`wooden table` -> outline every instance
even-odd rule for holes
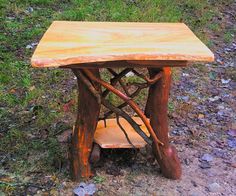
[[[94,135],[99,117],[101,104],[111,110],[105,115],[106,119],[110,114],[115,113],[117,117],[117,123],[121,130],[126,131],[119,121],[119,116],[123,117],[144,140],[148,144],[152,145],[153,151],[163,174],[166,178],[177,179],[181,177],[181,168],[179,159],[175,148],[169,144],[168,135],[168,125],[167,108],[171,79],[171,67],[185,67],[189,61],[201,61],[210,62],[214,60],[214,55],[193,33],[184,23],[153,23],[83,22],[55,21],[51,25],[41,40],[36,49],[31,60],[32,66],[40,68],[51,67],[70,68],[77,77],[79,92],[78,100],[79,98],[78,114],[74,130],[72,134],[72,143],[71,154],[73,179],[78,181],[82,177],[89,178],[92,174],[89,159],[91,152],[94,139]],[[136,84],[136,91],[130,93],[122,78],[130,71],[143,79],[144,83],[140,84]],[[150,87],[145,110],[143,112],[133,98],[143,87]],[[150,138],[139,126],[122,108],[127,105],[131,107],[144,124],[150,135]],[[121,105],[115,106],[106,99],[109,92],[113,93],[124,101]],[[113,77],[109,83],[100,78],[99,68],[107,68]],[[141,72],[136,70],[136,68],[145,68],[149,71],[149,76],[145,75]],[[114,86],[119,83],[123,90],[119,90]],[[114,68],[124,68],[119,74]]]

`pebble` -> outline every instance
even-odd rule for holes
[[[217,112],[217,115],[222,116],[224,115],[224,111],[221,110]]]
[[[32,7],[28,7],[25,11],[26,14],[29,14],[33,12],[34,10]]]
[[[28,187],[27,191],[29,192],[27,193],[34,194],[35,194],[39,191],[37,187]]]
[[[213,157],[214,158],[212,155],[205,153],[207,154],[204,154],[201,158],[201,160],[209,162],[213,161]]]
[[[190,161],[187,157],[185,160],[184,158],[184,161],[186,165],[190,165]]]
[[[236,149],[236,139],[232,138],[228,139],[228,143],[227,141],[229,147],[233,149]]]
[[[34,42],[32,43],[27,45],[26,48],[27,49],[32,49],[39,44],[37,43],[39,42]]]
[[[188,195],[190,196],[203,196],[203,194],[198,192],[193,192]]]
[[[211,166],[208,162],[204,161],[205,162],[200,163],[199,167],[200,165],[200,168],[204,169],[208,169],[212,167]]]
[[[74,194],[78,196],[93,195],[97,190],[96,185],[92,183],[88,184],[87,184],[83,182],[81,182],[78,187],[77,187],[73,190]]]
[[[189,100],[189,96],[177,96],[177,98],[176,96],[177,100],[182,100],[186,102],[190,101]]]
[[[182,76],[187,76],[188,78],[189,74],[187,73],[182,73]]]
[[[232,129],[227,131],[229,132],[227,134],[231,136],[236,137],[236,129]]]
[[[223,84],[227,84],[232,80],[230,79],[221,79],[221,83]]]
[[[215,193],[221,191],[222,188],[221,187],[218,183],[214,182],[214,183],[208,185],[208,190],[211,192]]]
[[[208,98],[209,100],[209,101],[213,102],[219,100],[221,98],[218,96],[216,96],[212,98]]]

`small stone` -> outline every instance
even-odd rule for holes
[[[211,164],[210,166],[209,162],[204,161],[198,166],[201,166],[199,167],[203,169],[207,169],[211,168]]]
[[[224,111],[221,110],[217,112],[217,115],[222,116],[224,115]]]
[[[30,13],[34,11],[35,10],[31,7],[29,7],[28,10]]]
[[[236,149],[236,139],[232,138],[233,139],[228,139],[228,143],[227,141],[229,147],[235,149]]]
[[[94,184],[90,184],[86,186],[85,189],[87,194],[90,195],[92,195],[96,192],[97,188],[96,190],[96,185]]]
[[[195,181],[191,180],[191,184],[192,183],[194,187],[197,187],[197,183]]]
[[[187,73],[183,73],[182,76],[187,76],[188,78],[189,74]]]
[[[78,187],[76,187],[73,191],[76,196],[79,196],[92,195],[96,192],[97,188],[96,190],[96,185],[92,183],[91,184],[87,184],[83,182],[81,182]]]
[[[190,161],[187,157],[185,160],[184,158],[184,161],[186,165],[190,165]]]
[[[186,102],[189,100],[189,96],[177,96],[177,98],[176,96],[177,100],[182,100]]]
[[[209,185],[208,186],[208,190],[211,192],[215,193],[221,191],[222,188],[221,187],[218,183],[215,182]]]
[[[28,187],[27,192],[31,194],[35,194],[39,192],[37,191],[39,191],[37,187]]]
[[[222,110],[226,109],[225,108],[223,105],[219,105],[218,104],[217,109]]]
[[[27,45],[26,48],[27,49],[32,49],[39,44],[37,42],[33,42],[33,43]]]
[[[203,195],[196,192],[192,192],[194,193],[190,193],[189,196],[200,196]]]
[[[29,44],[29,45],[26,46],[26,49],[32,49],[33,47],[33,46]]]
[[[236,129],[232,129],[228,131],[228,135],[235,137],[236,137]]]
[[[219,100],[221,98],[218,96],[214,96],[216,97],[208,98],[209,101],[213,102]]]
[[[224,84],[228,84],[231,80],[232,79],[228,79],[224,80],[226,79],[221,79],[221,83]]]
[[[201,160],[209,162],[213,161],[213,157],[214,158],[212,155],[208,154],[204,154],[201,158]]]
[[[186,102],[189,100],[189,96],[183,96],[182,99],[183,100]]]

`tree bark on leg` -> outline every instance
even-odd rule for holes
[[[79,76],[78,69],[72,69],[77,78],[79,95],[78,98],[78,112],[75,127],[72,134],[71,152],[71,156],[72,176],[73,180],[78,181],[84,178],[88,178],[92,176],[91,168],[90,165],[89,160],[92,148],[94,136],[98,120],[100,109],[101,104],[99,104],[96,97],[92,94],[84,83],[80,80]],[[90,69],[96,76],[99,76],[99,69]],[[94,86],[99,92],[101,89],[99,84],[93,82]]]
[[[150,121],[151,125],[155,132],[157,136],[164,144],[164,146],[160,146],[160,150],[161,158],[158,153],[155,146],[153,144],[153,151],[156,158],[160,166],[162,172],[165,177],[172,179],[179,179],[182,173],[181,168],[180,162],[175,147],[169,144],[168,133],[168,102],[171,80],[171,69],[168,67],[166,67],[161,70],[159,69],[149,69],[149,73],[152,78],[158,71],[163,71],[163,75],[161,79],[151,86],[149,90],[149,94],[146,107],[146,112],[150,117]]]

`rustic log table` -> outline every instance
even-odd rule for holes
[[[189,61],[202,61],[209,62],[214,60],[214,55],[193,33],[184,23],[132,23],[124,22],[120,23],[116,22],[81,22],[55,21],[50,26],[39,43],[32,57],[32,66],[42,68],[48,67],[71,68],[77,78],[79,93],[78,114],[75,126],[72,135],[72,143],[71,154],[73,179],[77,180],[90,177],[92,174],[89,160],[92,149],[94,139],[94,135],[99,117],[101,104],[111,111],[105,113],[102,119],[108,118],[112,113],[116,114],[117,125],[124,133],[130,145],[133,145],[120,122],[119,117],[126,120],[147,144],[152,145],[153,152],[160,166],[162,172],[165,177],[173,179],[179,179],[181,175],[181,168],[179,159],[175,148],[169,144],[168,135],[168,125],[167,108],[171,79],[171,67],[185,67]],[[136,90],[131,93],[122,79],[129,71],[143,79],[144,83],[134,83]],[[145,110],[143,112],[133,98],[145,87],[150,87]],[[132,108],[148,131],[149,135],[145,133],[138,122],[128,115],[122,108],[126,106]],[[123,103],[117,106],[109,102],[106,96],[111,92],[122,99]],[[113,77],[109,83],[100,78],[99,69],[106,68]],[[149,77],[136,69],[136,68],[147,68]],[[122,91],[115,87],[118,83],[122,89]],[[119,68],[119,72],[113,68]]]

